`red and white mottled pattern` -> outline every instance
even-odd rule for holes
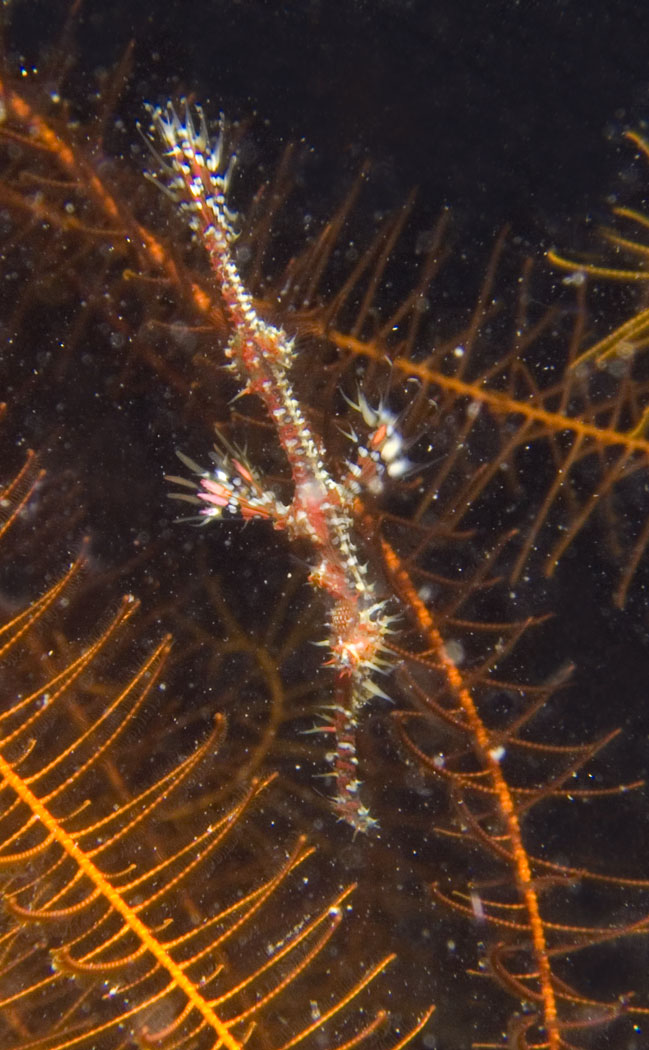
[[[265,405],[291,469],[294,486],[293,501],[286,507],[255,476],[251,468],[229,451],[212,453],[217,469],[208,472],[181,456],[200,479],[196,484],[178,478],[172,479],[198,491],[182,497],[203,504],[199,513],[207,520],[221,517],[226,510],[246,518],[267,518],[294,538],[308,541],[314,554],[310,583],[329,597],[331,603],[328,663],[336,673],[335,698],[319,731],[331,734],[336,744],[329,753],[336,789],[334,808],[356,831],[367,832],[377,824],[360,798],[356,736],[359,712],[370,698],[385,695],[373,679],[384,663],[380,657],[392,618],[386,614],[384,602],[377,601],[373,581],[358,555],[351,513],[360,482],[377,476],[380,456],[389,474],[405,470],[395,418],[381,406],[375,412],[361,395],[357,408],[374,432],[345,483],[335,480],[325,466],[322,446],[301,409],[288,375],[296,353],[293,341],[283,330],[261,320],[238,272],[231,250],[233,216],[227,207],[226,198],[234,157],[222,171],[222,135],[214,146],[210,143],[202,110],[196,108],[197,125],[187,108],[182,120],[170,105],[152,109],[153,126],[164,143],[164,159],[169,188],[189,217],[190,226],[207,253],[233,331],[225,352],[248,392],[258,395]]]

